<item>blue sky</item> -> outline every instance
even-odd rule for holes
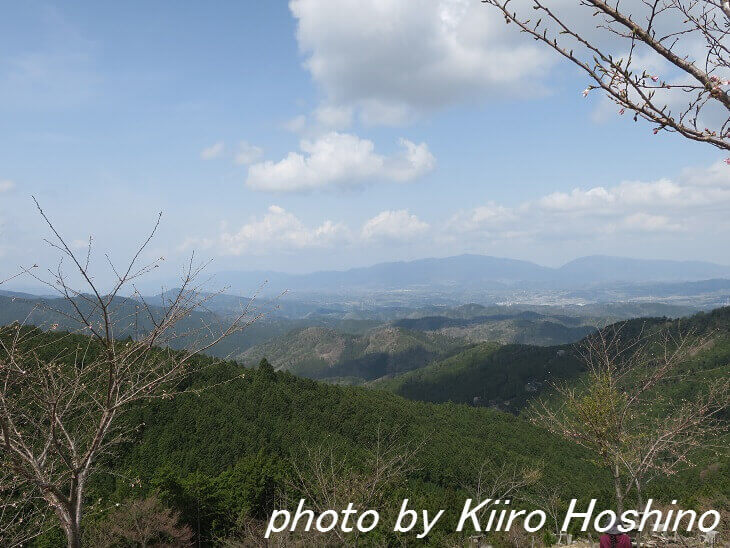
[[[21,264],[50,263],[54,256],[41,240],[47,234],[29,196],[34,194],[75,247],[93,234],[100,253],[109,250],[122,261],[162,209],[164,221],[148,257],[165,256],[170,271],[192,251],[215,260],[212,269],[267,269],[297,271],[358,266],[383,261],[472,252],[527,259],[553,266],[587,253],[728,262],[730,179],[720,151],[666,134],[653,135],[650,126],[620,115],[598,95],[580,96],[587,83],[580,73],[516,33],[479,1],[406,2],[298,0],[291,2],[124,2],[4,2],[0,35],[0,279]]]

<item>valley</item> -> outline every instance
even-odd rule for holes
[[[589,388],[590,373],[582,353],[588,341],[618,328],[629,338],[639,333],[658,344],[666,334],[686,333],[703,344],[679,362],[672,377],[652,388],[643,411],[648,422],[670,420],[678,402],[690,401],[709,386],[722,386],[730,376],[730,307],[709,307],[727,297],[725,280],[632,284],[613,282],[601,289],[564,290],[585,301],[553,303],[550,291],[525,288],[511,290],[517,302],[503,303],[482,286],[480,303],[434,287],[348,294],[292,292],[249,298],[225,292],[201,294],[205,304],[179,319],[167,348],[150,349],[153,353],[182,352],[191,342],[216,337],[228,322],[246,310],[247,328],[224,339],[197,359],[195,374],[181,380],[174,395],[138,403],[124,415],[122,431],[129,432],[119,446],[113,473],[100,472],[89,485],[89,498],[115,506],[150,495],[179,512],[184,523],[196,523],[196,536],[205,543],[259,542],[273,508],[304,495],[344,505],[343,492],[364,504],[375,504],[391,520],[405,492],[414,507],[447,512],[429,536],[431,545],[465,542],[466,536],[452,532],[464,499],[481,492],[486,482],[501,490],[506,477],[515,483],[517,508],[529,508],[536,500],[545,505],[547,492],[557,512],[573,497],[612,504],[611,474],[589,450],[550,430],[535,417],[539,403],[556,410],[567,404],[558,386],[581,392]],[[91,323],[103,320],[84,294],[71,300],[5,290],[0,297],[0,336],[7,337],[20,324],[37,338],[42,358],[74,364],[81,346],[93,355],[96,343],[74,319],[79,310]],[[696,508],[724,507],[730,487],[730,455],[719,447],[730,443],[727,427],[723,427],[712,445],[691,451],[692,465],[649,484],[644,495],[669,500],[676,498]],[[119,296],[110,301],[119,349],[143,338],[165,318],[175,289],[151,296]],[[375,529],[367,542],[388,545],[404,540],[391,531]],[[374,486],[370,483],[384,462],[399,462],[397,470]],[[105,527],[104,512],[87,518],[86,527],[94,536]],[[40,537],[38,546],[59,546],[59,529],[49,530]],[[632,298],[602,301],[596,294],[609,288]],[[313,539],[297,532],[285,542],[308,544]],[[727,425],[728,411],[724,406],[717,416],[720,425]],[[657,296],[646,299],[644,286]]]

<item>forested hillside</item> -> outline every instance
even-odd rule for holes
[[[385,494],[382,507],[388,508],[407,496],[417,508],[448,510],[443,522],[428,540],[435,547],[452,537],[455,518],[485,462],[493,469],[538,470],[541,479],[529,489],[546,487],[559,491],[563,503],[574,496],[584,499],[595,497],[610,503],[609,475],[578,447],[556,438],[515,416],[491,410],[460,405],[411,402],[385,392],[353,387],[339,387],[299,378],[267,368],[245,371],[245,376],[196,395],[184,395],[138,408],[126,417],[130,425],[141,425],[132,444],[126,445],[114,463],[115,474],[97,476],[89,499],[100,500],[99,508],[111,508],[118,502],[155,492],[169,506],[180,511],[184,519],[204,541],[239,534],[242,523],[252,528],[284,500],[295,500],[301,495],[294,470],[309,466],[301,461],[321,449],[336,455],[345,482],[366,470],[380,432],[391,443],[412,452],[411,465],[403,479],[383,487]],[[722,493],[718,478],[727,476],[727,469],[714,467],[710,473],[703,469],[656,487],[666,496],[674,496],[693,504],[698,496]],[[211,385],[239,376],[240,370],[236,364],[225,364],[196,379],[195,385]],[[383,542],[385,537],[376,535],[369,540]],[[103,519],[104,511],[94,519]]]
[[[540,347],[524,345],[503,345],[482,344],[422,369],[374,384],[410,399],[438,402],[451,402],[495,406],[517,413],[527,402],[554,382],[578,377],[584,368],[575,353],[573,345]],[[682,367],[697,376],[710,371],[730,376],[730,306],[705,313],[699,313],[689,318],[677,320],[661,318],[635,319],[626,323],[625,332],[627,337],[643,329],[655,331],[664,328],[679,328],[686,332],[710,336],[710,342]],[[693,384],[689,379],[671,387],[674,391]]]
[[[311,320],[278,314],[276,308],[280,303],[251,301],[248,318],[257,320],[242,331],[236,332],[208,350],[208,354],[220,357],[230,357],[237,356],[251,347],[313,324]],[[0,294],[0,326],[16,322],[39,327],[45,330],[77,330],[81,326],[73,319],[73,307],[66,299],[54,297],[41,297],[25,294],[12,294],[5,292]],[[116,297],[112,309],[118,321],[115,327],[118,338],[147,332],[151,326],[147,309],[155,317],[160,318],[164,313],[165,299],[175,298],[171,292],[144,299]],[[224,295],[210,296],[210,307],[207,300],[204,309],[191,312],[176,328],[181,333],[194,331],[204,324],[211,326],[214,332],[224,327],[233,315],[239,314],[249,303],[249,299]],[[331,326],[350,333],[363,332],[381,323],[371,320],[348,319],[337,317],[319,316],[314,321],[318,325]],[[85,313],[90,312],[89,303],[81,296],[74,300]],[[175,343],[182,348],[187,342],[184,337]],[[95,319],[95,314],[91,313],[89,317]]]
[[[464,341],[436,333],[425,333],[387,326],[370,330],[361,335],[354,335],[323,327],[309,327],[293,331],[266,343],[254,347],[239,355],[242,363],[256,363],[265,356],[277,370],[285,370],[301,376],[319,379],[349,379],[353,382],[360,382],[398,374],[422,367],[466,344]]]
[[[383,388],[410,399],[437,402],[453,402],[481,406],[491,406],[517,412],[549,382],[578,375],[583,367],[570,346],[544,347],[521,345],[499,345],[487,343],[466,350],[452,357],[390,380],[375,383],[374,387]]]
[[[334,386],[275,371],[268,366],[242,372],[238,365],[229,363],[217,367],[196,378],[191,387],[218,385],[197,395],[189,394],[139,407],[125,417],[128,424],[136,428],[133,438],[114,459],[114,475],[96,475],[89,497],[102,512],[90,518],[89,528],[117,503],[155,492],[166,505],[178,511],[204,542],[235,534],[243,523],[265,519],[276,505],[301,495],[295,469],[309,469],[311,454],[334,454],[344,482],[351,482],[359,474],[366,474],[379,438],[410,456],[406,474],[397,481],[381,486],[384,496],[379,506],[387,510],[406,496],[417,507],[431,510],[446,509],[447,515],[429,542],[436,547],[453,530],[454,520],[486,462],[492,474],[504,470],[535,473],[545,483],[559,490],[563,495],[610,500],[605,474],[580,450],[514,416],[487,409],[475,409],[464,406],[410,402],[392,394],[363,388]],[[316,482],[315,476],[305,476],[304,482]]]
[[[367,388],[335,386],[277,371],[265,359],[256,370],[200,355],[195,374],[178,387],[183,394],[138,405],[123,418],[129,435],[107,466],[93,477],[88,494],[90,509],[86,521],[90,534],[102,527],[110,509],[153,494],[181,517],[203,543],[257,535],[272,509],[324,489],[344,490],[346,485],[323,484],[317,466],[335,466],[333,477],[354,485],[371,475],[378,448],[399,452],[408,464],[401,473],[378,486],[378,506],[387,516],[402,498],[409,498],[415,507],[447,511],[438,530],[428,537],[432,546],[459,539],[452,527],[464,499],[470,496],[480,473],[508,473],[531,478],[522,489],[520,501],[546,489],[558,492],[561,506],[574,497],[611,502],[610,478],[600,462],[575,445],[530,424],[519,412],[530,399],[544,392],[549,382],[580,380],[583,368],[571,345],[552,347],[480,344],[431,365]],[[655,412],[661,415],[663,403],[693,396],[697,380],[725,379],[730,373],[730,307],[679,321],[661,318],[627,322],[625,336],[677,327],[712,337],[681,366],[682,380],[665,386],[655,401]],[[696,461],[699,466],[650,484],[648,494],[693,505],[723,503],[723,494],[730,486],[730,470],[726,453],[705,450]],[[407,343],[428,341],[403,330],[391,328],[348,339],[347,344],[393,351],[408,348]],[[85,337],[45,333],[38,358],[70,357]],[[54,528],[37,541],[39,546],[59,545],[60,533]],[[384,530],[367,538],[369,543],[395,542]]]
[[[92,510],[86,519],[89,532],[103,526],[108,510],[153,493],[168,507],[178,511],[202,543],[254,534],[274,508],[320,489],[346,489],[323,484],[311,466],[336,465],[336,477],[349,484],[368,476],[378,446],[401,452],[408,460],[403,473],[378,486],[378,504],[386,516],[404,496],[418,508],[448,510],[438,530],[428,537],[434,547],[455,539],[452,525],[481,472],[527,474],[532,478],[520,496],[545,488],[558,492],[563,506],[569,498],[599,498],[605,505],[611,502],[610,480],[604,468],[580,448],[528,423],[520,416],[471,405],[411,401],[381,390],[335,386],[276,371],[264,360],[258,369],[244,369],[233,361],[215,365],[212,358],[200,357],[199,372],[179,387],[188,393],[138,406],[124,416],[130,435],[105,471],[94,476],[88,495]],[[493,395],[507,399],[514,411],[539,390],[539,381],[580,375],[580,366],[568,348],[480,345],[439,364],[449,375],[439,378],[439,365],[403,376],[423,375],[434,401],[457,400],[435,389],[459,390],[459,385],[444,382],[461,378],[472,389],[491,385],[501,387]],[[685,501],[687,505],[705,504],[707,500],[721,500],[729,479],[727,458],[707,452],[697,468],[652,484],[649,493]],[[711,375],[727,375],[729,348],[725,331],[684,367]],[[692,317],[691,326],[706,333],[726,329],[730,309]],[[48,359],[81,342],[81,338],[47,333],[40,359]],[[671,387],[670,398],[691,395],[692,387],[684,383]],[[39,545],[58,545],[60,533],[54,529],[39,539]],[[368,543],[393,542],[386,531],[368,537]],[[516,395],[525,376],[534,387]],[[628,330],[639,331],[646,321],[630,322]],[[665,325],[666,320],[656,319],[650,325]],[[491,387],[482,397],[491,397]]]
[[[452,318],[445,316],[434,316],[399,320],[393,323],[399,327],[439,333],[449,336],[462,338],[471,342],[482,342],[517,343],[539,345],[550,345],[570,343],[581,339],[594,330],[595,326],[581,318],[558,315],[549,316],[530,311],[517,311],[511,314],[478,315],[466,318]]]

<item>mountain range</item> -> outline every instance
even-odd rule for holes
[[[508,290],[516,287],[554,289],[572,289],[587,288],[611,284],[631,284],[693,282],[701,280],[730,278],[730,267],[709,262],[638,259],[595,255],[576,259],[556,268],[547,267],[528,261],[479,255],[467,254],[444,258],[430,258],[404,262],[390,262],[340,271],[321,271],[304,274],[290,274],[272,271],[222,271],[214,277],[215,283],[227,286],[233,290],[251,292],[266,282],[267,293],[286,289],[307,292],[337,293],[356,290],[367,291],[429,288],[456,289]]]

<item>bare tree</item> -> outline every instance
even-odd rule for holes
[[[307,447],[302,457],[293,460],[294,478],[291,487],[303,497],[310,508],[319,513],[332,509],[345,508],[350,503],[359,510],[378,508],[380,515],[389,508],[383,508],[385,490],[403,479],[413,468],[413,458],[419,449],[399,440],[399,428],[387,433],[378,425],[374,445],[362,459],[360,469],[354,469],[337,456],[336,450],[332,444],[321,444],[314,447]],[[338,527],[331,531],[338,543],[357,543],[359,532],[356,527],[352,533],[345,534]]]
[[[542,477],[542,468],[538,466],[534,467],[525,466],[521,467],[512,463],[498,465],[487,458],[481,465],[477,476],[463,486],[472,499],[476,501],[493,500],[490,504],[484,506],[478,514],[479,522],[491,510],[495,502],[508,500],[522,495],[526,488],[536,483]]]
[[[711,341],[711,337],[685,333],[676,325],[665,326],[657,332],[643,329],[638,335],[624,334],[627,322],[606,328],[587,338],[579,352],[588,368],[584,386],[555,386],[560,404],[542,398],[531,409],[534,421],[596,453],[611,469],[618,512],[624,512],[624,497],[634,489],[641,507],[642,487],[653,477],[665,477],[692,463],[693,452],[702,448],[710,448],[728,425],[718,416],[729,404],[730,380],[724,379],[700,388],[692,400],[678,400],[664,397],[664,391],[681,378],[679,366]]]
[[[47,522],[43,501],[39,501],[38,497],[34,497],[32,489],[28,489],[27,484],[2,467],[0,471],[0,545],[11,548],[25,545],[45,530]],[[0,459],[0,467],[4,464]]]
[[[584,92],[584,96],[594,89],[603,90],[609,99],[619,106],[619,113],[634,112],[634,120],[642,118],[654,124],[654,133],[664,130],[677,133],[689,139],[709,144],[724,150],[730,150],[730,96],[726,89],[730,82],[730,3],[726,0],[639,0],[628,2],[597,0],[554,1],[532,0],[481,0],[500,10],[508,23],[513,23],[523,32],[542,42],[583,70],[592,81]],[[651,66],[663,66],[666,74],[654,73]],[[577,11],[584,11],[585,17],[576,16]]]
[[[560,487],[542,482],[539,482],[531,488],[531,492],[525,494],[522,498],[528,502],[534,507],[544,511],[552,523],[553,531],[556,536],[557,544],[562,544],[562,541],[564,533],[561,529],[561,518],[565,502],[561,496]]]
[[[386,490],[398,484],[413,468],[413,458],[419,448],[400,441],[400,428],[387,433],[378,425],[374,446],[364,455],[357,467],[353,467],[340,457],[334,444],[326,442],[311,446],[305,446],[301,454],[293,455],[291,460],[292,476],[288,482],[288,493],[281,492],[281,506],[298,506],[299,498],[304,498],[307,509],[317,513],[335,509],[345,509],[351,502],[355,510],[377,509],[381,517],[388,513],[398,512],[395,506],[386,504]],[[293,547],[357,545],[361,535],[357,528],[347,534],[337,527],[327,534],[316,531],[283,531],[268,539],[264,538],[266,523],[254,519],[243,517],[239,521],[236,533],[229,538],[222,540],[223,545],[232,548],[256,546],[267,547],[289,546]]]
[[[318,546],[326,546],[324,535],[316,532],[312,533],[283,531],[274,535],[267,539],[265,535],[267,527],[267,522],[247,516],[241,516],[237,521],[235,531],[226,538],[216,539],[217,544],[225,548],[310,548]]]
[[[148,546],[176,548],[189,547],[193,545],[193,533],[190,527],[180,523],[180,514],[167,508],[153,495],[145,499],[124,501],[114,508],[103,521],[97,524],[92,530],[90,535],[92,545],[97,548],[109,548],[127,544],[144,548]]]
[[[191,260],[181,280],[180,288],[165,296],[160,306],[149,305],[135,289],[136,281],[157,267],[159,260],[139,266],[142,255],[156,232],[160,220],[123,270],[116,268],[107,255],[106,259],[115,279],[110,291],[104,292],[91,269],[91,241],[84,257],[78,256],[59,233],[43,211],[37,208],[54,236],[47,242],[71,263],[75,277],[83,282],[82,288],[74,288],[60,265],[47,280],[28,269],[28,273],[61,295],[66,305],[52,310],[76,330],[50,338],[40,330],[17,323],[0,329],[0,464],[27,496],[40,498],[58,519],[71,548],[81,546],[85,490],[90,476],[100,467],[100,459],[130,434],[121,414],[133,404],[151,398],[171,398],[178,392],[181,380],[203,367],[196,356],[257,319],[258,315],[247,306],[235,317],[223,324],[214,324],[195,314],[210,296],[205,296],[196,282],[202,267],[195,267]],[[128,332],[128,327],[141,313],[147,326],[143,334],[119,339],[119,332]],[[125,292],[136,295],[133,319]]]

